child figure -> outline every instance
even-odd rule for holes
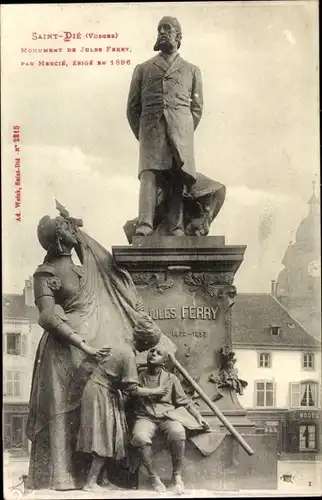
[[[84,491],[103,490],[98,484],[98,479],[108,456],[117,459],[125,458],[127,454],[127,427],[123,404],[122,394],[141,396],[161,396],[166,391],[157,386],[149,388],[143,388],[139,387],[136,361],[134,352],[130,345],[125,345],[111,348],[106,356],[94,369],[84,389],[81,402],[81,419],[77,445],[77,450],[93,456],[91,467],[84,487]],[[158,343],[161,332],[157,330],[152,335],[145,335],[141,332],[134,330],[134,346],[137,351],[141,352],[150,348]],[[110,483],[105,487],[115,488]]]
[[[209,430],[209,425],[202,417],[199,412],[185,393],[179,380],[176,376],[163,368],[168,358],[168,354],[164,348],[155,347],[149,350],[147,357],[147,368],[139,374],[139,380],[142,387],[149,388],[156,388],[160,386],[167,389],[163,394],[140,398],[135,405],[135,420],[131,444],[139,450],[142,461],[148,472],[153,487],[157,492],[164,493],[166,489],[154,467],[152,459],[152,442],[157,430],[163,432],[170,446],[172,461],[172,482],[175,493],[181,495],[184,491],[184,485],[181,474],[185,449],[185,443],[186,435],[184,425],[173,417],[175,408],[184,407],[194,418],[197,429]],[[172,415],[170,420],[169,415]]]

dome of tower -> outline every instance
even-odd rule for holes
[[[308,202],[309,208],[309,213],[307,217],[300,223],[296,233],[296,242],[299,243],[313,244],[317,241],[318,237],[319,223],[319,201],[314,192],[314,186],[313,189],[313,193]]]

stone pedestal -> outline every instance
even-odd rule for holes
[[[132,246],[113,247],[113,255],[117,265],[130,273],[144,302],[146,312],[158,323],[161,329],[177,346],[176,358],[220,409],[230,420],[239,432],[254,435],[254,424],[248,419],[235,391],[228,385],[220,388],[216,382],[222,373],[222,367],[220,363],[220,349],[230,350],[232,346],[231,327],[231,311],[236,293],[236,289],[233,284],[235,274],[242,263],[246,246],[234,246],[226,245],[224,236],[190,237],[152,237],[134,237]],[[243,454],[245,459],[248,455],[233,443],[234,439],[227,435],[214,453],[208,457],[203,457],[190,442],[186,452],[192,457],[185,471],[186,480],[192,488],[206,488],[205,482],[212,481],[213,469],[225,471],[226,476],[220,472],[219,489],[231,489],[233,483],[238,488],[236,478],[239,474],[235,454]],[[226,435],[226,431],[208,407],[185,381],[179,376],[185,389],[211,424]],[[197,485],[198,466],[204,477],[203,483]],[[170,477],[169,464],[169,455],[167,455],[166,475]],[[164,450],[157,456],[160,461],[165,452]],[[255,463],[257,457],[250,457]]]
[[[230,326],[231,308],[236,291],[233,285],[234,276],[242,261],[246,246],[225,246],[224,236],[210,237],[135,237],[131,247],[114,247],[113,252],[116,263],[121,267],[128,270],[142,297],[147,312],[160,326],[162,330],[177,346],[176,356],[178,360],[208,395],[214,401],[219,397],[217,386],[212,381],[218,374],[219,366],[218,353],[220,348],[224,346],[231,347],[231,335]],[[220,401],[220,408],[231,413],[245,415],[235,394],[224,390],[224,396]],[[196,402],[205,414],[209,413],[208,407],[197,397]]]

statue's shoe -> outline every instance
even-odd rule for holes
[[[99,493],[103,494],[107,491],[106,490],[105,488],[101,486],[96,483],[95,484],[87,485],[86,484],[83,488],[83,491],[90,492]]]
[[[123,490],[124,492],[124,488],[117,486],[105,479],[102,483],[101,486],[105,490]]]
[[[184,483],[181,476],[179,475],[174,475],[172,479],[172,485],[171,490],[177,495],[181,495],[184,493],[185,489]]]
[[[159,477],[152,477],[151,479],[151,483],[154,490],[159,493],[164,493],[166,492],[166,488]]]
[[[170,236],[184,236],[185,234],[183,230],[181,229],[177,229],[173,231],[170,234]]]
[[[152,228],[148,226],[142,225],[137,228],[135,234],[137,236],[148,236],[152,234],[153,233],[153,229]]]

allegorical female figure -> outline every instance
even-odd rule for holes
[[[67,216],[52,218],[46,216],[41,219],[38,226],[38,240],[47,253],[44,261],[34,273],[34,284],[35,302],[39,312],[39,323],[44,330],[35,358],[29,407],[27,434],[32,443],[28,479],[30,489],[47,488],[65,490],[84,487],[84,476],[76,451],[77,437],[79,426],[79,411],[82,391],[96,363],[103,359],[107,352],[103,347],[112,348],[133,344],[133,328],[139,324],[147,348],[156,343],[160,332],[157,326],[142,310],[142,304],[129,274],[117,268],[111,256],[102,246],[79,229],[75,220]],[[71,252],[74,247],[82,265],[78,266],[73,263]],[[88,372],[81,369],[85,366],[89,367]]]

